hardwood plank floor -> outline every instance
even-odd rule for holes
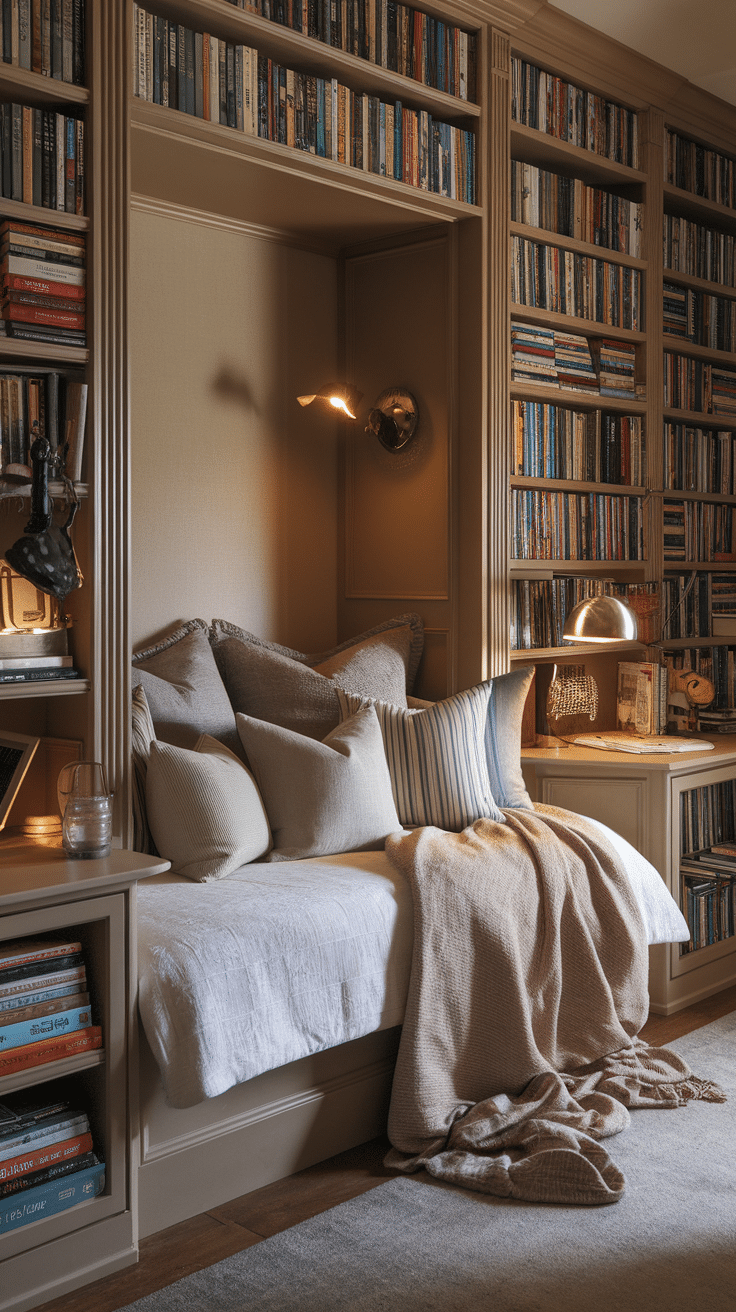
[[[389,1146],[387,1139],[376,1139],[159,1233],[141,1241],[139,1264],[44,1305],[44,1312],[117,1312],[129,1303],[231,1255],[376,1186],[396,1173],[382,1165]],[[736,1009],[736,985],[670,1017],[651,1015],[641,1034],[650,1043],[662,1046]]]

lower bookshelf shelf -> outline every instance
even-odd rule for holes
[[[710,789],[736,778],[736,735],[721,735],[717,740],[701,739],[711,747],[685,754],[638,755],[567,746],[556,748],[530,748],[522,750],[522,766],[532,799],[593,817],[619,833],[656,867],[676,901],[681,905],[680,858],[683,852],[681,796],[697,789]],[[650,948],[650,1007],[655,1013],[671,1014],[736,982],[736,938],[730,938],[682,955],[679,944],[660,944]]]

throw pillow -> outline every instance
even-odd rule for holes
[[[155,731],[143,686],[137,686],[132,693],[132,725],[131,738],[132,760],[132,800],[133,846],[135,851],[156,854],[155,844],[151,835],[147,817],[145,792],[147,767],[152,742],[156,739]]]
[[[486,756],[492,795],[499,806],[507,808],[534,809],[524,781],[520,758],[521,754],[522,719],[528,691],[534,676],[532,667],[524,667],[490,680],[491,690],[486,731]],[[435,703],[408,696],[407,705],[410,710],[429,710]]]
[[[492,793],[499,806],[507,808],[534,809],[524,781],[521,765],[521,747],[522,719],[528,691],[534,676],[534,667],[527,666],[490,679],[491,689],[486,730],[486,755]]]
[[[270,845],[270,834],[267,816],[255,780],[240,760],[219,741],[204,733],[193,750],[155,741],[151,744],[146,781],[146,802],[150,828],[160,855],[171,861],[173,871],[201,882],[223,878],[241,866],[264,856]]]
[[[381,848],[388,834],[401,828],[395,808],[380,726],[374,710],[368,706],[346,719],[321,742],[275,725],[239,713],[236,718],[243,745],[263,796],[273,835],[273,849],[268,855],[268,861],[291,859]]]
[[[159,643],[135,653],[133,657],[132,685],[144,688],[158,740],[192,749],[202,732],[221,740],[242,759],[242,749],[235,725],[234,714],[212,652],[208,635],[208,626],[203,620],[191,620],[175,630]]]
[[[340,709],[336,694],[337,686],[365,697],[373,697],[406,706],[407,681],[413,680],[423,641],[423,627],[420,617],[408,615],[399,617],[326,653],[309,656],[260,639],[222,620],[212,621],[211,638],[216,659],[234,710],[320,740],[340,722]]]
[[[424,710],[408,710],[387,703],[373,702],[381,728],[397,812],[403,826],[432,825],[451,832],[459,832],[482,816],[499,822],[505,820],[492,795],[486,760],[485,736],[491,685],[484,683]],[[354,714],[365,701],[351,694],[337,691],[344,715]]]

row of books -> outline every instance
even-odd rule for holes
[[[0,222],[0,311],[4,335],[84,347],[86,343],[86,238],[84,233],[5,219]]]
[[[736,863],[721,863],[717,849],[711,851],[699,852],[681,860],[680,869],[682,884],[682,907],[690,932],[689,942],[680,945],[681,955],[698,950],[711,944],[733,937],[736,923]]]
[[[634,344],[605,339],[589,339],[583,335],[569,333],[543,326],[514,321],[511,325],[511,368],[513,381],[537,383],[550,387],[560,387],[574,391],[642,400],[645,394],[645,386],[636,382],[636,348]]]
[[[736,300],[711,294],[665,282],[663,286],[663,330],[667,334],[681,337],[712,349],[733,352],[736,348]]]
[[[734,508],[731,504],[668,499],[663,500],[663,544],[665,560],[700,561],[736,561],[736,550]]]
[[[708,711],[736,707],[736,647],[719,644],[711,646],[698,646],[690,648],[665,651],[662,658],[669,668],[677,671],[690,670],[713,683],[715,690],[715,697]],[[694,847],[705,846],[718,839],[712,836],[702,841],[690,840],[688,850]]]
[[[86,969],[81,943],[70,939],[9,940],[0,946],[0,1075],[31,1068],[77,1052],[95,1049],[101,1047],[101,1028],[93,1025],[86,979]]]
[[[682,217],[664,213],[663,254],[665,268],[728,286],[736,286],[736,237],[731,233],[708,227]]]
[[[513,473],[527,477],[554,478],[576,481],[643,486],[646,480],[646,458],[643,420],[641,416],[621,415],[603,410],[577,411],[568,407],[515,399],[512,403]]]
[[[652,661],[623,661],[618,663],[617,678],[616,727],[620,731],[642,737],[659,736],[665,733],[667,724],[667,711],[669,680],[669,671],[665,665]]]
[[[84,214],[85,132],[83,119],[74,115],[15,103],[2,103],[0,107],[0,176],[4,198],[68,213]]]
[[[415,111],[397,102],[385,102],[376,96],[356,92],[337,81],[290,69],[258,54],[257,50],[183,30],[187,52],[184,77],[180,63],[172,63],[172,50],[179,60],[180,41],[154,38],[149,52],[149,43],[136,45],[137,96],[290,147],[471,204],[475,202],[475,138],[473,132],[434,119],[427,111]],[[135,25],[136,36],[140,35],[140,22]],[[143,18],[151,17],[137,7]],[[188,38],[192,39],[190,57]]]
[[[574,85],[514,55],[511,62],[512,84],[512,120],[538,130],[633,168],[639,168],[638,128],[636,112]]]
[[[628,329],[639,329],[642,284],[640,270],[533,241],[515,234],[512,238],[511,293],[513,302]]]
[[[668,183],[707,199],[729,207],[736,207],[736,159],[706,147],[686,137],[671,129],[667,129],[665,148],[665,178]]]
[[[556,575],[551,578],[537,579],[514,579],[511,627],[511,649],[518,650],[562,647],[565,618],[576,605],[590,597],[601,595],[619,596],[637,611],[641,642],[654,641],[658,638],[659,593],[657,583],[621,584],[609,579],[588,578],[577,575]]]
[[[83,85],[85,80],[85,0],[52,0],[47,5],[38,0],[3,0],[0,9],[0,46],[3,62],[69,83]]]
[[[51,471],[51,477],[64,475],[76,483],[81,478],[88,386],[85,382],[50,370],[39,372],[29,370],[25,372],[0,372],[0,477],[12,481],[25,481],[31,478],[30,448],[36,436],[46,437],[57,460]]]
[[[693,637],[708,637],[713,635],[713,619],[729,616],[736,616],[736,573],[719,574],[713,571],[703,571],[689,575],[665,573],[662,580],[662,610],[665,621],[663,629],[663,639],[677,639]]]
[[[676,409],[724,415],[736,415],[736,368],[711,364],[705,361],[671,352],[664,352],[664,405]]]
[[[10,1095],[0,1108],[0,1235],[54,1214],[102,1193],[105,1183],[105,1167],[95,1152],[87,1113],[65,1100],[45,1101]]]
[[[736,496],[736,435],[733,431],[689,426],[682,423],[665,422],[663,428],[663,469],[664,487],[685,491],[697,491]]]
[[[524,162],[511,160],[511,219],[515,221],[639,257],[641,253],[643,205],[587,184],[577,178],[566,177]]]
[[[567,493],[537,490],[512,489],[512,555],[515,560],[638,560],[644,558],[642,498],[593,493]]]
[[[725,781],[683,791],[680,796],[680,850],[683,857],[695,852],[723,845],[733,845],[735,836],[734,819],[736,815],[736,779],[729,779]]]
[[[475,95],[475,35],[395,0],[228,0],[232,4],[392,71],[463,99],[473,100]]]

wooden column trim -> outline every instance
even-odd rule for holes
[[[486,160],[488,221],[487,240],[488,294],[488,517],[487,550],[488,555],[487,674],[494,675],[508,670],[509,653],[510,591],[508,577],[509,536],[509,451],[510,267],[509,244],[510,205],[510,38],[506,32],[491,28],[489,33],[488,64],[489,70],[487,130],[488,154]]]
[[[129,192],[128,92],[129,88],[131,11],[129,4],[92,0],[91,8],[91,184],[88,202],[91,218],[91,324],[92,336],[90,433],[94,435],[93,505],[94,525],[93,557],[95,600],[92,640],[93,716],[92,746],[95,758],[105,762],[110,789],[115,793],[115,837],[126,842],[129,830],[130,695],[129,456],[129,375],[127,294],[129,247]]]

